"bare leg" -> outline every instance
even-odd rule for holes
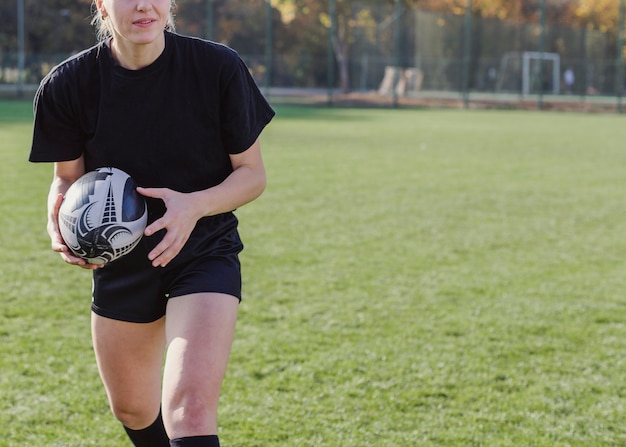
[[[124,426],[134,430],[142,429],[153,423],[159,414],[161,394],[161,376],[165,343],[165,323],[164,318],[152,323],[132,323],[114,320],[92,314],[92,335],[98,368],[108,396],[112,412]]]
[[[217,435],[217,409],[221,386],[227,366],[233,339],[239,303],[236,298],[228,295],[212,293],[203,293],[173,298],[168,301],[166,324],[166,336],[168,348],[163,381],[163,416],[166,429],[171,439],[194,436]]]

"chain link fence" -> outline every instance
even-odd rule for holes
[[[548,14],[553,2],[563,4],[563,0],[539,0],[525,5],[527,22],[482,17],[471,9],[471,0],[467,0],[465,13],[451,14],[410,7],[401,0],[379,1],[337,0],[302,2],[304,6],[290,9],[268,0],[244,0],[237,2],[222,0],[179,0],[176,20],[178,32],[213,39],[233,47],[241,54],[267,95],[277,100],[289,98],[294,102],[316,99],[331,102],[348,98],[393,105],[437,101],[446,101],[470,106],[474,104],[525,104],[542,108],[549,104],[567,104],[587,110],[590,104],[601,104],[620,111],[624,84],[623,0],[616,0],[614,15],[618,19],[606,24],[588,23],[568,24],[557,15]],[[36,85],[52,66],[73,52],[77,48],[55,48],[55,53],[31,52],[27,40],[23,67],[18,66],[19,55],[15,47],[5,45],[0,53],[0,86],[10,90]],[[84,33],[94,33],[88,27],[79,29],[82,38],[73,41],[85,41]],[[74,6],[84,9],[88,8],[84,2]]]

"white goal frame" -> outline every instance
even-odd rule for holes
[[[509,73],[508,69],[510,66],[511,61],[516,61],[514,71],[521,76],[522,85],[521,86],[521,94],[527,96],[531,94],[532,82],[533,77],[537,74],[537,70],[531,71],[531,62],[536,60],[552,62],[551,66],[552,70],[552,94],[560,94],[560,55],[557,53],[526,51],[524,52],[509,52],[504,54],[501,60],[498,84],[498,90],[501,90],[503,84],[508,77]]]
[[[552,76],[553,94],[558,94],[560,91],[560,55],[556,53],[534,52],[522,52],[522,94],[526,96],[530,94],[531,78],[534,74],[530,72],[530,65],[531,60],[536,59],[546,61],[552,61],[553,65]]]

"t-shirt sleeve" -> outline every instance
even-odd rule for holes
[[[276,114],[261,93],[244,62],[238,56],[234,71],[231,77],[227,80],[225,89],[222,93],[220,102],[222,119],[221,126],[221,136],[225,149],[232,154],[244,152],[254,143],[264,128]]]
[[[80,119],[75,115],[78,108],[72,101],[71,85],[62,75],[62,71],[58,69],[48,75],[41,83],[34,99],[34,122],[32,143],[29,161],[34,162],[46,162],[67,161],[76,159],[82,154],[84,146],[84,135],[80,127]]]

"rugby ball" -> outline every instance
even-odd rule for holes
[[[76,256],[86,260],[89,264],[103,264],[111,262],[129,253],[139,243],[147,224],[147,207],[145,199],[136,190],[137,184],[128,174],[118,168],[104,167],[87,173],[74,182],[67,191],[59,211],[59,226],[61,234],[67,246]]]

